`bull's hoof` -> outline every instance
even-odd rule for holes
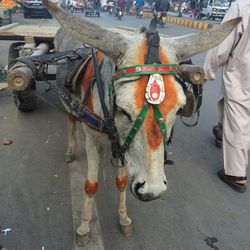
[[[77,157],[73,154],[66,154],[65,157],[65,161],[66,163],[70,163],[74,161],[76,158]]]
[[[124,236],[127,237],[131,236],[133,231],[132,228],[132,223],[128,225],[120,225],[121,231]]]
[[[78,246],[82,247],[87,245],[89,241],[89,233],[88,233],[84,235],[79,235],[77,232],[76,235],[76,242]]]

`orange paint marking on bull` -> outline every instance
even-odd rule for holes
[[[85,185],[85,193],[90,197],[94,196],[98,189],[99,184],[98,183],[97,181],[86,180]]]
[[[155,118],[152,106],[150,104],[143,126],[145,130],[147,135],[147,139],[149,146],[152,151],[156,150],[162,142],[162,134]],[[166,121],[166,117],[169,112],[174,108],[177,103],[177,91],[174,82],[174,75],[162,75],[164,81],[165,93],[165,97],[162,103],[161,102],[158,106],[162,114],[164,120]],[[146,100],[145,95],[144,96],[149,77],[146,75],[140,78],[137,82],[134,94],[134,98],[136,106],[138,112],[140,112]],[[144,64],[145,62],[146,54],[148,50],[148,44],[146,39],[140,47],[140,51],[138,51],[136,58],[136,64]],[[168,57],[164,53],[163,49],[160,47],[159,53],[161,64],[170,64]]]
[[[127,186],[128,182],[128,177],[126,176],[117,176],[116,179],[116,185],[119,191],[121,192],[125,190]]]
[[[69,115],[68,118],[71,123],[75,123],[76,119],[73,115]]]

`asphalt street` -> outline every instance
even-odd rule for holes
[[[250,200],[249,191],[244,194],[237,193],[219,180],[216,173],[222,166],[221,151],[214,146],[214,139],[211,132],[213,125],[217,123],[216,101],[219,93],[221,82],[221,73],[219,70],[216,81],[205,83],[202,108],[198,125],[192,128],[186,127],[177,117],[173,142],[169,150],[172,153],[168,156],[176,163],[172,166],[167,165],[165,170],[168,182],[168,190],[160,199],[146,203],[138,201],[128,191],[128,214],[133,222],[133,235],[127,239],[119,232],[117,207],[118,198],[115,182],[116,170],[110,165],[110,149],[108,145],[104,150],[100,175],[99,191],[96,198],[95,208],[89,245],[82,249],[128,250],[219,250],[250,250],[250,244],[249,234],[250,228]],[[39,99],[38,109],[31,113],[22,113],[18,111],[14,104],[11,92],[9,89],[0,92],[0,143],[4,137],[10,137],[14,142],[7,146],[0,144],[0,230],[11,229],[6,235],[0,233],[0,245],[10,250],[62,250],[81,249],[75,246],[74,235],[75,230],[79,223],[80,212],[83,204],[83,183],[86,170],[86,157],[83,144],[84,138],[79,131],[79,148],[76,162],[67,165],[63,160],[67,145],[66,122],[66,115]],[[89,17],[93,22],[107,27],[126,26],[138,29],[142,26],[149,26],[149,19],[137,19],[133,16],[126,16],[120,21],[104,12],[101,17]],[[182,35],[199,31],[180,26],[167,24],[164,29],[159,28],[159,32],[173,36]],[[23,19],[20,14],[14,16],[14,21],[31,25],[43,24],[48,25],[59,25],[54,19]],[[9,41],[0,41],[0,65],[7,64],[7,56]],[[52,92],[46,93],[43,83],[39,83],[37,92],[43,97],[56,104],[58,100]],[[205,57],[205,52],[192,58],[195,64],[202,65]]]

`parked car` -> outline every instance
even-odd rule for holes
[[[79,0],[68,0],[67,2],[66,0],[66,5],[69,11],[73,12],[71,13],[79,11],[81,12],[84,12],[85,4],[84,6],[83,1]]]
[[[202,4],[202,9],[200,13],[200,18],[205,17],[209,20],[209,19],[213,19],[214,20],[216,18],[223,19],[226,13],[229,8],[229,2],[226,0],[204,0]]]
[[[48,10],[43,4],[41,0],[24,0],[23,3],[23,14],[24,18],[32,17],[36,16],[41,17],[39,16],[50,18],[52,18],[52,16],[49,12]]]

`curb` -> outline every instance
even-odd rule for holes
[[[215,25],[213,24],[204,22],[194,21],[195,20],[190,20],[182,18],[170,17],[168,16],[163,18],[163,20],[166,22],[175,24],[188,27],[191,28],[197,29],[204,30],[211,28]]]
[[[185,26],[189,28],[197,29],[201,30],[205,30],[211,28],[218,24],[214,24],[203,22],[191,20],[184,18],[176,17],[166,16],[168,17],[163,17],[163,21],[166,23],[170,23],[178,25]],[[146,18],[152,18],[153,14],[154,13],[144,12],[143,16]]]

